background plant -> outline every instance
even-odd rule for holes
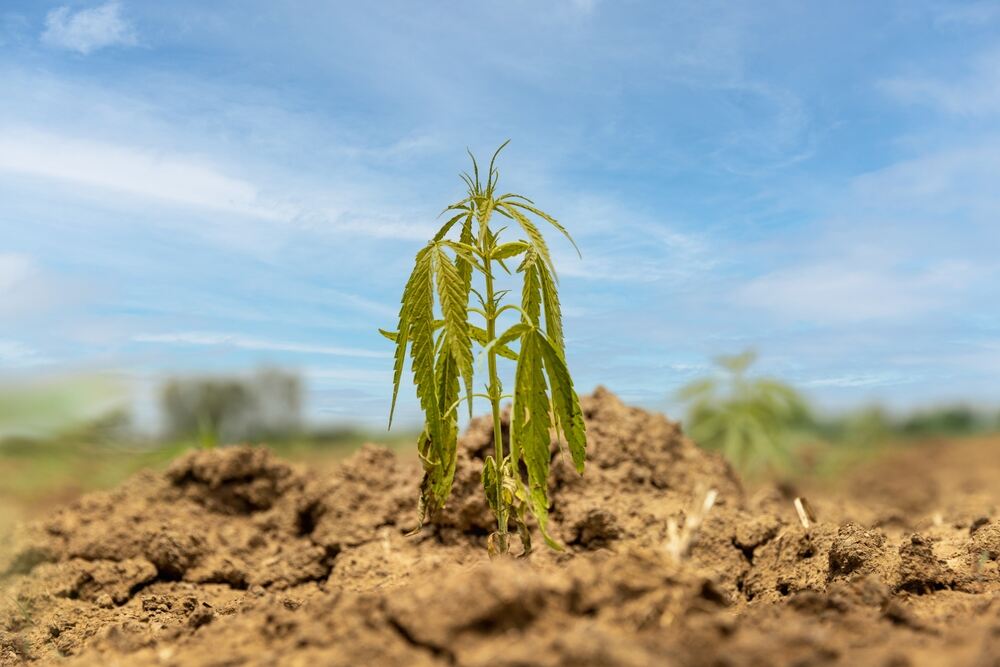
[[[797,391],[789,385],[774,379],[749,377],[747,371],[756,359],[755,352],[748,351],[738,355],[717,357],[716,362],[723,372],[723,377],[710,377],[694,381],[680,390],[678,397],[689,405],[684,423],[687,433],[704,447],[721,451],[729,461],[746,473],[766,469],[787,469],[791,463],[790,448],[796,433],[810,425],[809,410],[805,401]]]
[[[586,442],[582,413],[565,360],[563,329],[555,271],[548,247],[535,220],[551,225],[573,243],[564,226],[525,197],[514,193],[497,194],[498,172],[494,163],[506,142],[493,154],[484,184],[472,153],[473,174],[463,173],[468,195],[444,210],[450,216],[430,242],[416,254],[414,268],[404,289],[397,331],[381,333],[396,343],[390,427],[408,349],[414,382],[425,425],[417,446],[425,470],[420,495],[420,523],[443,508],[450,494],[456,467],[459,404],[465,403],[471,416],[474,397],[484,398],[490,402],[494,428],[494,454],[486,458],[481,477],[488,502],[498,524],[489,541],[491,554],[509,551],[508,526],[514,520],[527,550],[531,549],[526,514],[531,513],[549,547],[562,548],[548,532],[548,482],[552,428],[565,439],[575,468],[583,473]],[[497,288],[497,271],[512,274],[506,263],[520,260],[515,272],[521,281],[520,305],[502,303],[511,290]],[[475,393],[473,345],[478,345],[487,365],[486,393]],[[513,392],[505,395],[498,372],[498,359],[516,362]],[[513,399],[509,445],[505,450],[501,427],[501,400]],[[501,238],[509,228],[520,231],[522,237],[503,242]],[[505,329],[499,323],[506,313],[520,318]],[[491,227],[496,215],[505,220],[509,226]],[[474,315],[481,319],[482,327],[469,319]]]

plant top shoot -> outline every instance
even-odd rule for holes
[[[461,174],[468,188],[467,197],[445,208],[448,219],[434,237],[416,255],[414,268],[404,288],[397,330],[380,332],[396,344],[390,425],[409,348],[413,379],[425,422],[417,447],[424,469],[419,502],[419,529],[428,515],[433,516],[445,506],[455,476],[459,409],[464,402],[471,418],[474,398],[488,399],[492,409],[494,453],[484,461],[481,482],[498,527],[487,539],[491,555],[509,552],[508,524],[515,521],[526,553],[531,547],[526,515],[531,512],[546,543],[555,550],[563,547],[548,532],[548,483],[553,428],[558,442],[565,441],[576,470],[583,473],[586,447],[585,429],[581,407],[565,362],[564,341],[556,275],[550,253],[536,220],[552,225],[576,246],[564,226],[525,197],[514,193],[497,195],[498,172],[494,162],[507,141],[493,154],[484,184],[472,153],[473,174]],[[510,290],[497,288],[498,270],[513,276],[508,264],[514,263],[521,282],[521,304],[503,303]],[[505,394],[498,372],[498,359],[516,362],[513,391]],[[513,400],[508,448],[504,446],[501,424],[501,400]],[[473,374],[484,355],[488,374],[485,393],[475,393]],[[517,321],[504,329],[499,324],[504,314]],[[507,226],[492,227],[498,215]],[[501,239],[516,230],[521,238]],[[474,362],[473,344],[482,348]]]

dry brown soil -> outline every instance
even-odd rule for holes
[[[841,492],[811,498],[819,522],[807,529],[798,522],[788,490],[766,488],[749,495],[724,461],[699,449],[663,416],[628,407],[603,389],[583,399],[591,448],[587,474],[579,478],[554,445],[553,530],[568,547],[562,554],[539,547],[527,558],[488,559],[484,544],[492,522],[477,478],[481,459],[493,447],[489,422],[475,420],[463,438],[455,492],[443,517],[416,537],[404,536],[413,523],[419,467],[379,447],[367,446],[332,472],[321,474],[277,460],[264,449],[236,447],[184,455],[164,474],[142,473],[114,491],[86,496],[22,530],[0,558],[0,666],[30,662],[75,665],[451,665],[486,666],[681,665],[691,666],[788,665],[1000,665],[1000,456],[996,444],[962,452],[942,446],[913,450],[860,471]],[[719,493],[689,556],[678,563],[664,548],[668,519],[683,517],[712,488]]]

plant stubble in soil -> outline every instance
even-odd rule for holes
[[[0,666],[32,662],[74,665],[608,665],[963,665],[1000,666],[1000,520],[996,485],[954,489],[904,492],[869,477],[853,499],[815,499],[820,522],[806,529],[798,523],[790,499],[774,488],[749,496],[724,461],[695,447],[666,417],[627,407],[604,389],[583,399],[590,449],[587,475],[581,479],[553,443],[553,528],[568,550],[562,554],[540,548],[524,559],[487,560],[484,545],[493,522],[478,480],[482,457],[492,450],[492,423],[475,419],[462,440],[454,493],[443,515],[417,537],[404,536],[412,525],[419,466],[371,445],[323,476],[278,460],[263,449],[236,447],[185,455],[164,474],[142,473],[114,491],[86,496],[27,528],[0,561]],[[663,549],[668,519],[680,517],[712,488],[719,493],[688,559],[678,564]],[[917,473],[901,484],[924,485]]]

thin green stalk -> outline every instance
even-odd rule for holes
[[[500,398],[502,391],[498,375],[495,349],[491,348],[488,352],[489,393],[494,427],[494,457],[497,465],[501,465],[504,459],[500,406]],[[495,304],[495,297],[492,273],[492,262],[489,251],[484,249],[483,256],[487,271],[485,275],[487,311],[488,315],[486,323],[487,339],[493,341],[496,337],[496,322],[498,314]],[[505,502],[499,501],[497,514],[498,528],[498,553],[508,553],[508,519]],[[496,498],[503,499],[503,475],[497,475],[496,484]]]

